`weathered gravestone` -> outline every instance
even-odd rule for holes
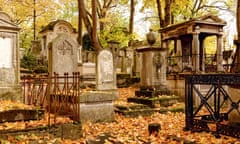
[[[116,89],[116,80],[115,69],[113,63],[113,56],[111,52],[107,50],[103,50],[98,54],[97,71],[97,89],[100,90],[109,90]]]
[[[116,87],[116,77],[113,62],[113,57],[111,52],[107,50],[103,50],[99,52],[97,59],[97,77],[96,88],[98,88],[94,91],[88,91],[81,93],[80,102],[80,118],[81,122],[84,122],[89,120],[93,122],[109,121],[113,121],[114,119],[114,110],[113,101],[118,95],[118,93]]]
[[[22,89],[20,85],[20,68],[19,49],[19,39],[18,41],[19,36],[19,32],[20,28],[13,24],[9,15],[4,12],[0,11],[0,63],[0,100],[22,101],[22,93],[21,91]]]
[[[49,46],[49,73],[52,74],[55,72],[59,74],[60,75],[62,75],[67,72],[70,74],[72,74],[72,72],[77,72],[78,70],[78,60],[77,62],[78,57],[77,53],[78,47],[77,41],[76,40],[71,38],[68,34],[59,34],[59,36],[55,38]]]

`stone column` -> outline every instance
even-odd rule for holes
[[[178,62],[177,60],[178,63],[177,63],[181,71],[183,70],[182,55],[183,57],[182,52],[182,50],[181,41],[182,40],[178,39],[176,41],[177,44],[176,45],[177,49],[176,47],[176,54],[177,58]]]
[[[193,65],[193,69],[195,72],[199,72],[199,33],[197,32],[193,32],[192,47],[192,53]]]
[[[217,71],[223,71],[223,64],[222,66],[223,57],[222,53],[223,49],[223,36],[224,35],[220,34],[218,35],[217,36],[217,51],[216,56],[217,54],[217,60],[216,58],[217,62]]]
[[[202,52],[203,50],[202,55],[202,64],[201,67],[203,68],[201,68],[204,73],[205,71],[205,49],[206,48],[202,47]],[[203,42],[203,41],[202,40],[202,42]]]

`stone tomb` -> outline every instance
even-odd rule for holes
[[[49,73],[52,74],[55,72],[59,74],[60,75],[62,75],[67,72],[70,74],[72,74],[72,72],[77,72],[78,70],[78,63],[77,59],[78,57],[77,55],[78,45],[76,40],[71,38],[68,34],[59,34],[59,36],[55,39],[53,41],[51,45],[50,43],[49,50]]]
[[[19,34],[20,28],[13,24],[9,15],[4,12],[0,11],[0,51],[1,49],[0,56],[0,100],[22,101],[22,89],[20,85],[20,68],[19,47]]]
[[[141,84],[140,91],[136,91],[135,94],[137,96],[144,96],[153,97],[164,94],[170,94],[170,93],[167,87],[166,74],[166,61],[167,49],[163,48],[150,46],[149,48],[149,46],[137,49],[137,51],[141,53],[141,58],[142,62],[141,67]]]

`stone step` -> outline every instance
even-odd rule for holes
[[[170,106],[178,102],[179,96],[171,95],[173,96],[162,96],[149,98],[147,97],[131,97],[126,100],[129,102],[141,104],[143,104],[153,108],[161,107],[165,107]]]
[[[35,120],[42,119],[43,116],[45,111],[42,109],[11,109],[13,110],[9,110],[1,111],[0,114],[0,122],[9,122],[22,121]]]
[[[138,104],[134,105],[134,104],[129,105],[131,106],[115,105],[115,112],[118,113],[119,113],[127,117],[131,117],[144,116],[149,116],[156,112],[162,113],[171,112],[184,112],[184,108],[185,108],[184,104],[179,103],[177,106],[177,104],[170,107],[167,107],[153,108],[146,105]]]

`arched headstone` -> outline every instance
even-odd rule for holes
[[[113,56],[111,52],[107,50],[103,50],[99,52],[97,59],[97,89],[100,90],[107,90],[116,89],[116,87],[115,72],[113,62]]]

